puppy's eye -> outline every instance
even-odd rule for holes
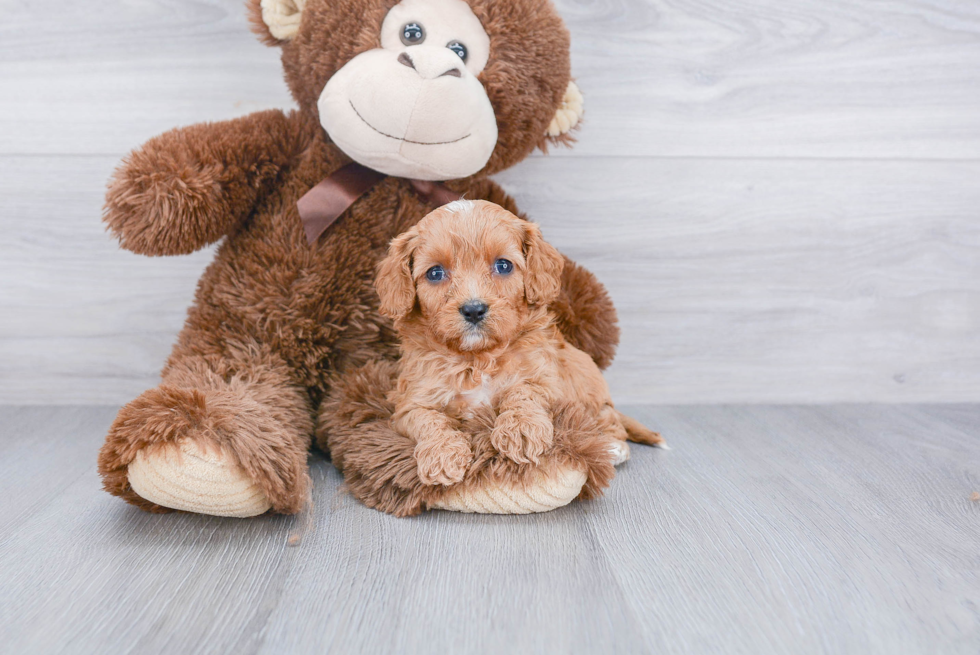
[[[468,54],[466,47],[461,43],[457,41],[451,41],[446,47],[455,53],[464,61],[466,61]]]
[[[496,260],[494,264],[494,271],[498,274],[502,275],[506,275],[510,274],[513,270],[513,264],[509,260],[501,258]]]
[[[404,45],[408,46],[421,44],[425,39],[425,33],[422,25],[413,21],[403,26],[401,33],[401,40]]]
[[[436,265],[428,269],[425,275],[427,280],[431,282],[442,282],[446,277],[446,270],[440,265]]]

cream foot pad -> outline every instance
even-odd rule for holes
[[[562,469],[553,477],[540,477],[539,484],[526,488],[516,485],[472,487],[452,490],[437,502],[430,504],[430,508],[469,513],[500,514],[529,514],[549,511],[568,504],[577,497],[586,481],[586,472],[573,469]]]
[[[128,468],[128,479],[133,489],[140,497],[165,507],[208,515],[232,517],[247,517],[259,515],[270,509],[271,505],[263,491],[248,478],[235,462],[223,451],[204,451],[194,441],[186,440],[175,445],[155,450],[149,455],[142,449]]]

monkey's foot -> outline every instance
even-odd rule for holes
[[[140,451],[128,467],[128,479],[133,491],[141,497],[163,507],[209,515],[229,517],[252,517],[263,513],[271,509],[271,503],[261,487],[251,480],[225,450],[217,446],[207,449],[203,448],[190,438],[178,442]]]
[[[586,480],[586,472],[573,468],[563,468],[548,476],[542,474],[530,485],[483,482],[482,484],[464,484],[448,490],[440,499],[429,504],[429,508],[469,513],[498,514],[525,514],[545,512],[567,505],[579,495]]]

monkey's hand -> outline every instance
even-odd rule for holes
[[[188,254],[216,241],[236,228],[245,220],[291,158],[297,146],[297,120],[276,109],[217,123],[204,123],[170,131],[152,139],[126,157],[109,182],[103,219],[124,248],[144,255],[169,255]]]

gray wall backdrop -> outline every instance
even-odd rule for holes
[[[618,358],[608,376],[617,400],[649,403],[891,401],[980,401],[980,2],[973,0],[564,0],[558,3],[572,33],[574,73],[586,98],[586,120],[575,148],[536,157],[497,177],[559,248],[597,273],[610,289],[619,308],[624,335]],[[99,222],[105,180],[124,153],[168,128],[292,104],[281,78],[277,51],[263,46],[249,33],[241,0],[103,0],[99,2],[0,1],[0,403],[123,403],[154,384],[210,253],[155,260],[120,251]]]

